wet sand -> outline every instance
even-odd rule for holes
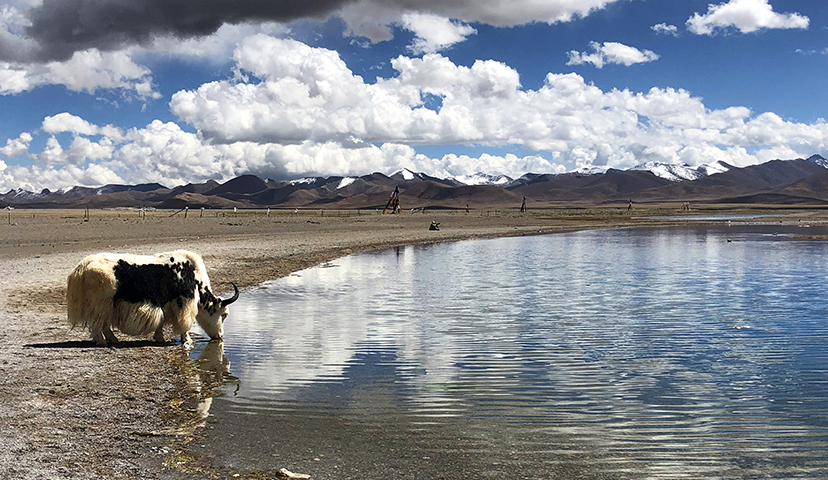
[[[123,341],[115,348],[95,348],[85,331],[70,330],[65,319],[65,278],[84,255],[106,251],[149,253],[185,248],[202,254],[215,289],[226,293],[232,280],[242,289],[352,253],[400,245],[614,227],[687,223],[681,220],[647,218],[654,216],[686,216],[678,204],[638,208],[630,213],[625,206],[536,210],[522,215],[513,209],[431,212],[381,216],[375,211],[273,211],[269,216],[263,211],[189,213],[187,218],[167,212],[142,213],[132,210],[91,211],[87,220],[82,210],[14,210],[0,219],[0,305],[5,313],[0,360],[0,479],[127,478],[205,478],[200,469],[210,463],[187,447],[197,438],[197,401],[210,393],[181,346],[171,343],[162,345],[116,333]],[[779,213],[772,222],[825,222],[828,215],[820,210],[749,211],[718,208],[690,212],[694,214]],[[431,221],[440,222],[441,231],[428,231]],[[238,478],[252,478],[249,472],[240,472]],[[220,478],[233,472],[216,472]]]

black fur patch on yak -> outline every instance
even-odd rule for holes
[[[197,285],[194,266],[189,262],[162,264],[132,264],[120,259],[113,269],[116,282],[116,292],[114,296],[115,301],[123,301],[133,303],[147,303],[157,307],[162,307],[171,301],[178,299],[180,305],[182,298],[194,298]]]
[[[203,307],[211,315],[215,314],[221,302],[218,298],[213,295],[209,288],[203,285],[201,281],[196,281],[196,285],[197,285],[200,296],[199,302]]]

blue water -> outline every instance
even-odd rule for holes
[[[800,235],[826,235],[824,229],[775,226],[723,226],[609,230],[407,247],[351,256],[264,285],[234,303],[226,328],[224,347],[234,381],[213,402],[204,447],[218,453],[218,461],[235,468],[285,468],[323,478],[399,479],[408,478],[828,478],[828,299],[824,293],[828,270],[828,242],[803,239]]]

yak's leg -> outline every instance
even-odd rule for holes
[[[165,341],[163,331],[163,324],[159,325],[154,334],[153,338],[154,342],[165,343]]]
[[[107,341],[104,336],[102,330],[90,330],[90,331],[92,338],[98,346],[107,346]]]
[[[189,334],[189,332],[186,332],[181,335],[181,345],[187,348],[190,348],[193,344],[192,340]]]
[[[114,335],[110,327],[108,325],[103,328],[103,334],[106,340],[109,344],[114,344],[119,342],[118,338]]]

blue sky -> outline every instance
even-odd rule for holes
[[[313,175],[353,175],[409,169],[435,175],[557,173],[583,168],[627,168],[650,161],[696,165],[722,160],[740,166],[828,153],[828,3],[799,0],[591,0],[435,1],[326,0],[299,2],[110,0],[14,0],[0,9],[0,191],[118,183],[159,182],[169,186],[212,179],[223,181],[248,172],[281,180]]]

